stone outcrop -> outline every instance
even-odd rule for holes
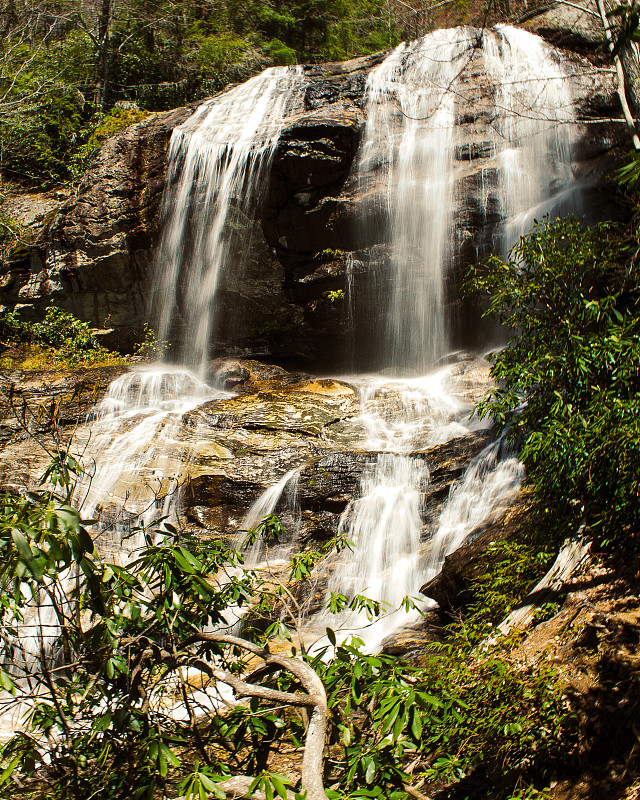
[[[301,546],[327,540],[336,534],[341,513],[359,493],[362,476],[375,467],[379,453],[365,449],[366,435],[358,391],[346,382],[328,379],[313,379],[254,361],[215,361],[211,371],[234,382],[234,395],[206,401],[155,430],[147,429],[148,441],[139,442],[151,464],[156,448],[161,452],[163,480],[156,479],[154,469],[138,469],[135,456],[128,456],[132,463],[122,463],[122,452],[93,451],[92,440],[102,441],[104,431],[92,413],[112,381],[127,371],[128,367],[88,368],[54,372],[7,372],[0,374],[0,489],[23,490],[35,484],[58,448],[67,446],[90,470],[114,467],[116,480],[101,501],[100,512],[109,520],[108,502],[113,503],[113,513],[136,513],[148,507],[150,497],[160,499],[179,488],[176,498],[179,515],[201,536],[234,534],[252,505],[267,490],[295,469],[295,503],[284,489],[273,508],[295,530]],[[487,433],[471,433],[410,454],[426,463],[429,479],[422,488],[425,525],[422,533],[427,543],[452,482],[459,479],[471,459],[488,443]],[[482,377],[470,361],[453,376],[450,389],[466,404],[466,379]],[[117,427],[117,436],[127,435],[126,415]],[[388,396],[389,410],[395,409],[393,395]],[[106,432],[115,437],[115,427]]]
[[[253,229],[252,250],[248,263],[221,277],[216,350],[223,355],[268,358],[290,365],[321,367],[339,364],[344,357],[347,326],[366,339],[382,325],[384,310],[368,304],[366,309],[348,308],[343,293],[349,279],[355,287],[355,296],[364,296],[371,282],[386,280],[379,269],[387,256],[385,203],[375,202],[375,181],[366,198],[354,177],[353,167],[364,123],[363,101],[367,72],[384,58],[385,53],[348,62],[304,67],[307,86],[303,107],[287,122],[272,163],[270,184],[257,223],[246,222]],[[162,219],[161,203],[166,174],[166,155],[171,132],[195,110],[191,107],[153,116],[109,140],[97,154],[75,196],[65,203],[48,229],[48,245],[29,268],[5,283],[2,299],[6,306],[19,305],[25,315],[38,315],[52,301],[102,329],[110,330],[107,343],[127,350],[149,318],[154,252]],[[458,280],[467,264],[486,254],[492,245],[497,219],[491,200],[494,149],[486,103],[491,91],[477,55],[471,58],[459,100],[456,157],[456,194],[461,198],[456,217],[460,254],[447,279],[447,300],[452,320],[454,345],[476,346],[476,315],[459,309]],[[613,149],[624,139],[623,125],[596,122],[617,115],[611,73],[576,52],[567,53],[579,118],[587,120],[579,147],[579,177],[592,189],[585,205],[600,209],[606,198],[602,176],[610,171]],[[357,222],[366,207],[367,226]]]
[[[514,505],[504,515],[491,525],[472,534],[464,544],[446,557],[439,573],[420,588],[420,592],[436,602],[441,613],[447,615],[464,609],[473,599],[472,586],[481,574],[488,571],[504,557],[498,548],[493,552],[489,549],[506,541],[516,541],[522,538],[521,525],[527,518],[528,507],[526,494],[522,494]]]
[[[43,259],[33,264],[26,281],[3,300],[21,308],[23,316],[36,315],[51,301],[101,329],[112,329],[113,333],[106,343],[126,349],[138,337],[147,318],[147,292],[154,246],[160,221],[160,204],[165,181],[168,145],[173,128],[191,115],[193,109],[185,108],[150,117],[108,140],[96,154],[74,197],[63,204],[47,232],[48,246],[44,247]]]

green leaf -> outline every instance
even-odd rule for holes
[[[9,692],[15,694],[16,689],[15,685],[13,681],[9,675],[4,669],[0,667],[0,682],[4,690]]]
[[[271,774],[270,778],[274,788],[278,794],[283,800],[287,800],[287,790],[285,784],[280,776],[275,774]]]
[[[32,552],[28,541],[26,537],[22,532],[15,528],[13,528],[11,532],[13,541],[21,557],[27,561],[30,562],[32,558]]]
[[[365,772],[365,780],[367,784],[371,784],[374,778],[375,774],[375,764],[372,758],[368,758],[366,767]]]
[[[95,550],[94,544],[90,536],[86,530],[81,526],[78,530],[78,539],[84,551],[89,554],[93,554]]]
[[[420,713],[414,708],[413,713],[413,717],[411,729],[412,734],[415,739],[419,740],[422,734],[423,727],[422,720]]]
[[[161,754],[169,765],[175,767],[179,767],[181,762],[180,761],[175,754],[165,743],[161,742],[159,745],[159,755]]]

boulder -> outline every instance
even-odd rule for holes
[[[441,619],[436,612],[427,612],[420,625],[397,630],[382,641],[382,652],[386,654],[405,657],[415,657],[429,652],[430,646],[444,640],[444,632]]]

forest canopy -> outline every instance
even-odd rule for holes
[[[507,19],[514,9],[461,0],[404,3],[400,0],[248,0],[103,0],[93,3],[82,0],[6,0],[0,11],[0,181],[44,188],[81,177],[89,156],[104,139],[151,112],[171,109],[211,95],[270,66],[343,60],[380,51],[439,27],[463,23],[482,24],[492,18]]]
[[[5,179],[47,186],[82,173],[87,153],[115,130],[138,120],[143,112],[166,110],[216,93],[232,82],[242,81],[268,66],[343,59],[386,49],[399,41],[396,23],[382,0],[252,0],[248,3],[157,0],[104,0],[100,3],[68,2],[17,2],[9,0],[0,13],[0,163]]]

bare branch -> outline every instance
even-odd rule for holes
[[[307,800],[327,800],[322,778],[327,725],[327,702],[325,688],[320,678],[312,667],[300,659],[271,653],[266,649],[238,637],[213,633],[196,633],[183,642],[183,647],[199,642],[219,643],[243,649],[260,657],[268,665],[276,665],[292,673],[300,682],[307,694],[284,692],[249,683],[225,671],[212,667],[208,670],[213,677],[230,685],[242,697],[256,697],[278,703],[284,703],[313,709],[307,730],[303,757],[301,783],[302,790],[307,792]]]
[[[630,109],[626,94],[624,69],[619,55],[615,50],[615,45],[609,22],[603,0],[596,0],[596,2],[610,52],[612,56],[616,70],[617,82],[617,92],[625,119],[635,152],[640,151],[640,139],[635,126],[635,122]]]

